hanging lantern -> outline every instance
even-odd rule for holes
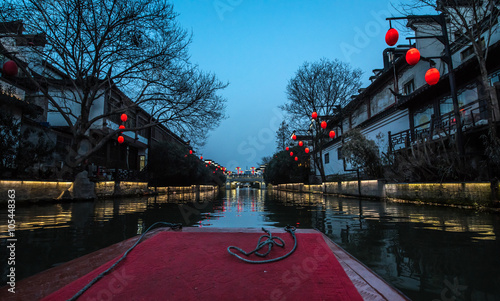
[[[18,73],[18,68],[17,64],[13,61],[9,60],[3,64],[2,73],[7,76],[11,76],[12,77],[17,75]]]
[[[293,156],[293,152],[290,152],[290,156]]]
[[[119,129],[124,130],[125,128],[125,126],[124,125],[120,125],[119,128]]]
[[[303,146],[303,142],[301,141],[300,140],[298,144],[301,148]]]
[[[312,119],[316,120],[318,116],[317,112],[313,112],[312,115]]]
[[[203,156],[200,156],[200,160],[203,160]]]
[[[385,36],[385,40],[386,42],[389,46],[393,46],[397,43],[399,36],[399,34],[397,30],[393,28],[390,28],[387,32]]]
[[[293,134],[292,137],[293,140],[296,140],[297,138],[295,134]]]
[[[310,152],[309,148],[305,148],[305,153],[309,153]]]
[[[126,122],[128,117],[127,116],[126,114],[122,114],[120,118],[122,122]]]
[[[321,123],[321,127],[322,129],[326,129],[327,126],[327,122],[326,121],[322,121]]]
[[[330,131],[329,136],[331,139],[334,139],[336,134],[335,131],[331,130],[333,131]]]
[[[411,48],[407,51],[406,56],[406,60],[409,65],[416,65],[419,61],[421,56],[419,50],[416,48]]]
[[[189,153],[190,155],[194,153],[193,152],[190,148]]]
[[[296,161],[298,161],[298,157],[296,155],[295,160]]]
[[[287,145],[286,150],[287,151],[289,151],[289,147]]]
[[[118,140],[117,138],[118,142],[118,143],[122,144],[124,141],[124,137],[122,136],[118,136]]]
[[[426,72],[425,76],[425,80],[429,85],[433,85],[437,84],[440,78],[440,74],[437,68],[431,68]]]

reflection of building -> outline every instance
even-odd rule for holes
[[[374,74],[370,79],[371,83],[364,89],[360,89],[359,94],[353,97],[349,104],[338,112],[336,117],[330,120],[329,126],[338,133],[336,138],[324,145],[323,160],[326,175],[344,174],[350,166],[344,166],[342,158],[342,136],[351,129],[358,128],[365,137],[376,142],[380,151],[387,154],[425,142],[444,141],[446,145],[452,145],[457,126],[453,111],[447,67],[440,59],[431,59],[441,74],[441,79],[436,85],[430,86],[426,84],[424,75],[429,68],[430,60],[422,59],[413,67],[406,62],[405,57],[408,46],[398,46],[383,50],[384,68],[373,70]],[[487,96],[482,85],[478,64],[469,44],[463,44],[463,39],[458,33],[453,35],[450,43],[455,74],[459,109],[461,120],[460,128],[463,133],[463,143],[466,148],[465,153],[471,156],[472,160],[480,158],[485,153],[479,136],[487,132],[488,126],[487,122],[488,110],[486,103]],[[490,82],[496,86],[498,95],[500,67],[498,56],[500,52],[500,34],[497,30],[492,36],[487,62]],[[443,54],[443,45],[434,38],[416,39],[416,48],[420,50],[422,57],[437,57]],[[438,26],[418,19],[408,23],[408,27],[415,31],[415,37],[439,34]],[[499,120],[499,113],[493,110],[494,120]]]

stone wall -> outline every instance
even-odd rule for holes
[[[401,200],[439,204],[447,204],[473,206],[491,206],[491,187],[489,182],[477,183],[408,183],[388,184],[383,181],[375,180],[365,180],[361,182],[361,197]],[[279,184],[271,188],[286,191],[313,193],[321,193],[351,196],[359,196],[358,185],[358,181],[344,181],[340,182],[328,182],[321,185],[287,184]],[[497,199],[500,199],[500,195],[497,195]],[[500,184],[497,190],[500,191]]]
[[[428,203],[430,203],[464,205],[479,206],[488,206],[491,202],[491,193],[490,182],[485,183],[414,183],[386,184],[386,194],[387,198],[414,201],[418,201]]]
[[[34,200],[32,201],[49,200],[56,199],[68,189],[72,186],[73,182],[57,182],[35,181],[6,181],[2,180],[0,183],[0,192],[2,196],[0,199],[1,203],[7,202],[7,194],[8,190],[15,190],[15,200],[17,201]]]

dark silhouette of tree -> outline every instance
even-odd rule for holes
[[[289,102],[280,107],[285,111],[303,128],[308,129],[308,134],[311,139],[313,147],[312,157],[315,165],[320,173],[322,181],[326,181],[322,157],[323,156],[322,147],[328,136],[329,129],[322,129],[320,125],[322,120],[327,121],[332,116],[339,113],[338,109],[344,107],[353,95],[357,92],[361,85],[360,79],[362,74],[361,70],[351,68],[349,64],[336,60],[321,59],[320,61],[312,63],[306,62],[301,66],[294,76],[289,82],[286,89]],[[311,124],[311,112],[317,112],[319,116],[318,121]]]
[[[286,146],[290,144],[290,138],[292,134],[292,132],[289,128],[289,126],[285,120],[283,120],[279,128],[276,133],[276,138],[277,150],[278,152],[283,150],[287,147]]]
[[[97,140],[90,137],[89,130],[102,122],[104,118],[115,117],[128,112],[143,110],[152,117],[143,124],[130,127],[125,131],[138,131],[161,123],[180,136],[190,139],[194,145],[203,143],[208,131],[215,128],[224,117],[225,100],[217,93],[228,85],[219,81],[215,75],[202,72],[195,66],[190,64],[187,50],[190,40],[189,34],[178,25],[172,3],[162,0],[61,0],[47,1],[25,0],[4,0],[0,6],[0,22],[20,20],[24,23],[23,29],[30,34],[38,34],[39,38],[46,41],[45,47],[22,42],[22,35],[17,36],[17,46],[0,43],[0,54],[16,62],[20,70],[17,80],[26,83],[38,91],[37,96],[47,100],[51,112],[58,113],[64,120],[73,138],[69,156],[66,163],[75,169],[82,168],[82,163],[105,144],[110,139],[116,137],[118,130],[110,130]],[[118,91],[124,95],[117,104],[100,111],[96,110],[106,100],[110,99]]]

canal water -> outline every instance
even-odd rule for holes
[[[311,194],[300,194],[243,188],[223,191],[219,194],[208,192],[198,195],[190,194],[66,203],[20,206],[16,207],[16,277],[20,280],[49,268],[141,233],[152,224],[158,221],[181,223],[185,226],[204,227],[265,227],[269,229],[291,225],[301,228],[317,228],[374,271],[413,300],[500,300],[500,214],[453,208],[363,200]],[[2,284],[6,284],[7,232],[7,211],[3,210],[0,215],[4,223],[0,224],[2,269]]]

